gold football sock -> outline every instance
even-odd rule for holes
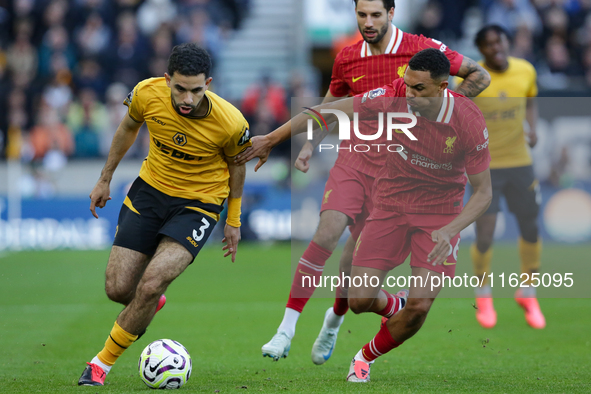
[[[541,238],[538,237],[538,241],[534,243],[529,242],[520,237],[518,241],[518,245],[521,263],[521,272],[527,274],[531,279],[531,274],[539,271],[541,263],[541,259],[542,243]],[[525,283],[531,284],[531,280],[529,280]]]
[[[110,334],[105,343],[104,347],[97,355],[98,359],[105,364],[111,366],[115,363],[119,356],[137,339],[138,335],[133,335],[127,332],[120,327],[116,321]]]
[[[473,267],[475,275],[480,277],[486,273],[486,275],[490,275],[490,269],[492,257],[492,248],[489,248],[485,253],[481,253],[478,249],[475,243],[473,243],[470,248],[471,259],[473,263]],[[484,287],[487,283],[489,278],[485,277],[482,283]]]

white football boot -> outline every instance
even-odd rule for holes
[[[328,328],[328,319],[334,316],[333,307],[330,307],[326,312],[324,322],[320,332],[312,347],[311,357],[314,364],[321,365],[325,363],[331,356],[335,347],[338,333],[343,320],[342,317],[336,328]]]
[[[263,357],[271,357],[274,361],[278,361],[281,357],[286,358],[288,355],[290,349],[291,339],[285,331],[278,331],[269,342],[262,346],[262,353]]]
[[[354,359],[353,357],[350,367],[348,375],[346,380],[349,382],[362,383],[366,383],[370,381],[370,369],[373,362],[369,364],[363,361]]]

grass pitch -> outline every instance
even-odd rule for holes
[[[437,299],[421,332],[404,345],[378,360],[372,367],[372,382],[361,386],[344,382],[351,358],[378,331],[380,319],[374,314],[348,315],[342,327],[333,357],[323,366],[314,366],[310,359],[310,350],[322,323],[324,312],[332,303],[329,299],[312,299],[300,319],[289,357],[276,363],[261,356],[260,347],[270,339],[281,320],[290,284],[290,245],[265,246],[244,244],[240,246],[237,262],[233,264],[216,248],[204,249],[193,265],[167,290],[168,304],[155,318],[144,337],[121,357],[107,378],[105,387],[77,387],[77,381],[85,365],[101,348],[121,308],[107,299],[103,290],[104,272],[109,251],[25,252],[6,254],[0,258],[0,392],[30,393],[35,392],[124,393],[149,392],[136,373],[139,353],[151,341],[162,338],[172,338],[184,344],[193,357],[193,374],[182,392],[298,392],[319,393],[351,392],[560,393],[591,392],[591,302],[587,299],[542,299],[540,303],[547,319],[547,329],[536,331],[526,325],[522,312],[512,299],[496,299],[498,325],[492,330],[482,329],[474,319],[473,299]],[[559,256],[588,262],[591,246],[545,246],[544,263]],[[499,245],[495,249],[495,259],[515,259],[516,247]],[[460,265],[469,265],[466,246],[460,253]]]

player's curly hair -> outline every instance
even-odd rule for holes
[[[382,0],[384,7],[388,12],[391,8],[395,8],[395,0]],[[358,0],[353,0],[354,4],[355,2],[355,7],[357,7]],[[373,0],[369,0],[371,1]]]
[[[184,43],[174,47],[168,61],[167,72],[172,77],[175,72],[185,76],[196,76],[200,74],[205,74],[205,78],[209,78],[212,65],[210,56],[206,50],[194,43]]]
[[[482,27],[477,33],[474,42],[477,48],[483,45],[486,39],[486,36],[489,31],[493,31],[500,35],[505,35],[510,43],[512,40],[510,33],[506,29],[499,25],[493,24]]]
[[[433,80],[444,80],[449,77],[451,64],[450,62],[443,52],[438,49],[432,48],[428,48],[419,52],[412,57],[408,65],[411,70],[416,71],[426,71],[430,72],[430,75]]]

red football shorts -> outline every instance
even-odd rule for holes
[[[447,225],[455,218],[458,214],[414,214],[385,211],[375,208],[367,220],[354,254],[353,265],[378,269],[388,271],[402,264],[410,253],[411,257],[410,265],[414,267],[422,267],[438,273],[443,273],[447,276],[454,277],[460,240],[460,233],[451,239],[451,246],[449,255],[442,265],[433,266],[431,262],[427,262],[427,257],[436,245],[432,240],[431,233]]]
[[[321,207],[321,212],[328,210],[334,210],[342,213],[348,216],[351,220],[353,224],[349,226],[353,238],[357,239],[373,206],[371,200],[371,193],[374,182],[374,178],[345,165],[335,164],[330,171],[329,177],[325,187]]]

